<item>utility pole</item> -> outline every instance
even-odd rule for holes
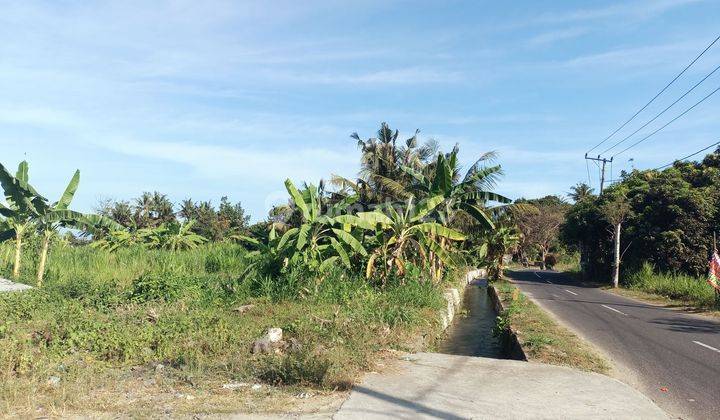
[[[594,157],[588,157],[587,152],[585,155],[585,159],[600,162],[602,163],[600,181],[600,194],[604,193],[603,192],[605,179],[605,173],[606,165],[607,163],[611,163],[613,161],[613,157],[609,158],[611,159],[601,158],[599,154],[596,158]]]

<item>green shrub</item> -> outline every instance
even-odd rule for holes
[[[177,299],[180,292],[180,286],[175,278],[167,275],[146,274],[139,277],[132,282],[130,290],[128,294],[128,299],[133,302],[140,303],[151,301],[160,300],[167,302],[171,302]]]
[[[292,385],[296,384],[322,386],[332,364],[326,357],[304,350],[296,352],[292,352],[286,355],[273,355],[261,357],[257,367],[255,369],[255,376],[265,382],[275,385]]]

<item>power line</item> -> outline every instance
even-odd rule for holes
[[[697,61],[720,39],[720,34],[693,60],[664,87],[648,102],[619,127],[599,143],[587,151],[586,153],[591,152],[611,138],[618,132],[634,119],[663,93],[678,79]]]
[[[712,144],[700,150],[682,158],[674,160],[674,161],[665,165],[656,168],[653,170],[659,170],[668,167],[672,165],[676,162],[683,161],[714,147],[720,145],[720,141],[717,142]]]
[[[626,148],[619,152],[614,154],[611,158],[621,154],[643,142],[671,124],[675,121],[683,116],[717,92],[720,88],[720,86],[706,96],[687,109],[664,125],[654,131]]]
[[[612,146],[602,152],[601,154],[604,154],[623,143],[643,129],[653,122],[689,94],[696,88],[711,76],[718,70],[720,69],[720,65],[719,65],[714,69],[682,95],[667,107],[632,133],[616,143]]]
[[[606,159],[599,156],[596,158],[588,157],[586,153],[585,158],[586,161],[591,161],[597,165],[599,170],[600,188],[600,194],[602,194],[604,188],[605,180],[605,171],[606,165],[609,161],[612,165],[612,159]],[[600,164],[601,161],[602,167]]]
[[[588,184],[591,188],[592,186],[592,182],[590,172],[589,163],[587,159],[586,161],[586,166],[588,178]]]

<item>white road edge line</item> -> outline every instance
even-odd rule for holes
[[[546,283],[550,284],[554,284],[550,281],[548,280],[544,280],[546,281]]]
[[[535,276],[537,276],[538,278],[542,278],[541,277],[537,272],[533,272]]]
[[[602,304],[601,305],[601,306],[612,311],[616,312],[625,316],[627,316],[628,315],[618,310],[606,305]]]
[[[716,352],[719,353],[720,353],[720,349],[718,349],[714,347],[708,345],[698,341],[693,341],[693,343],[694,343],[701,346]]]
[[[577,296],[578,294],[569,290],[565,289],[564,289],[565,291],[573,295]]]

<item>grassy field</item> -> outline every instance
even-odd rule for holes
[[[497,329],[501,330],[510,327],[515,331],[522,346],[529,360],[539,362],[572,367],[592,372],[607,373],[609,367],[606,361],[585,343],[571,332],[558,324],[544,311],[532,302],[513,285],[505,281],[497,281],[494,285],[506,310],[499,317]]]
[[[301,267],[289,267],[270,277],[247,261],[244,248],[233,244],[215,244],[188,251],[151,251],[139,248],[121,249],[116,254],[89,247],[55,246],[51,253],[44,288],[0,297],[0,412],[23,417],[77,413],[123,413],[140,415],[167,407],[171,414],[216,411],[225,412],[287,409],[295,394],[310,390],[317,396],[348,388],[361,372],[372,369],[379,356],[388,349],[415,350],[429,347],[441,335],[438,312],[445,305],[441,286],[434,286],[418,272],[408,275],[404,285],[390,284],[384,290],[371,285],[359,275],[339,268],[321,275],[313,275]],[[251,344],[271,327],[281,327],[294,349],[277,354],[255,355],[250,352]],[[33,285],[33,251],[30,243],[23,262],[27,269],[20,280]],[[9,277],[11,254],[4,248],[0,249],[0,276]],[[224,383],[239,382],[237,391],[221,388]],[[241,305],[252,305],[248,311],[237,310]],[[261,384],[254,389],[241,383]]]

